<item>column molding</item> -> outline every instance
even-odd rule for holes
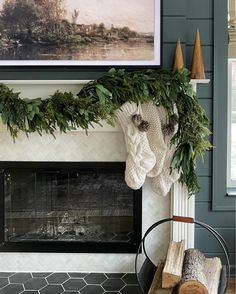
[[[193,195],[189,197],[188,191],[186,186],[178,182],[173,185],[171,192],[171,216],[175,215],[182,216],[186,216],[190,217],[195,218],[195,196]],[[175,241],[179,241],[184,239],[186,242],[186,248],[194,248],[194,237],[195,237],[194,233],[195,227],[194,229],[194,224],[186,224],[182,223],[174,222],[171,228],[171,239]],[[197,93],[197,84],[206,84],[210,82],[210,79],[198,80],[197,79],[190,82],[193,86],[193,90]]]

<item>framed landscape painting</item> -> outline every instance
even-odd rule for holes
[[[147,66],[152,67],[161,65],[161,0],[0,0],[0,66],[107,66]]]

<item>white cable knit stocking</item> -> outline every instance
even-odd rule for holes
[[[147,132],[147,136],[149,144],[151,149],[155,155],[156,159],[156,163],[154,167],[147,175],[149,177],[154,177],[158,176],[161,172],[163,168],[164,163],[166,154],[168,147],[164,141],[164,137],[162,131],[162,127],[157,106],[151,102],[142,104],[143,119],[149,122],[149,128]]]
[[[170,143],[171,139],[176,131],[176,128],[175,130],[172,134],[164,136],[165,142],[168,148],[166,154],[164,161],[163,168],[160,174],[156,177],[152,179],[152,187],[153,191],[160,195],[166,196],[170,190],[171,187],[173,183],[174,183],[179,179],[180,175],[177,170],[173,169],[171,172],[171,168],[170,168],[174,153],[175,153],[176,148],[174,145],[170,146]],[[157,107],[157,108],[159,116],[162,126],[166,124],[168,121],[167,113],[164,107],[161,106]]]
[[[131,119],[134,114],[138,114],[142,115],[141,110],[135,103],[126,102],[116,111],[116,115],[119,122],[123,130],[126,144],[127,154],[125,176],[125,180],[128,186],[133,189],[139,189],[144,184],[147,173],[152,169],[156,162],[155,155],[151,150],[148,142],[146,133],[139,130],[137,126],[135,126]]]

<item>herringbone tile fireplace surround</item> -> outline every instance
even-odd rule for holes
[[[2,125],[0,132],[0,161],[61,161],[65,162],[70,161],[76,162],[91,161],[101,161],[124,162],[126,157],[125,145],[122,132],[118,126],[114,128],[106,126],[104,128],[98,127],[89,131],[87,136],[84,131],[73,131],[66,134],[56,133],[56,139],[44,133],[42,137],[37,134],[30,134],[28,139],[25,135],[20,134],[15,143]],[[134,262],[135,254],[121,253],[123,254],[99,253],[47,253],[1,252],[0,257],[1,271],[14,272],[21,271],[28,272],[62,272],[104,272],[109,273],[120,272],[125,273],[134,271]],[[163,198],[152,191],[148,178],[143,187],[142,224],[143,233],[152,224],[158,220],[169,217],[170,211],[170,197]],[[10,85],[16,90],[22,92],[22,96],[36,97],[41,96],[45,97],[55,91],[56,89],[70,91],[77,93],[79,89],[78,85],[21,85]],[[152,237],[151,247],[147,244],[151,255],[157,258],[165,254],[170,234],[169,227],[165,226],[157,231]]]

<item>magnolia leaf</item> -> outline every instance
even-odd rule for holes
[[[105,86],[99,84],[95,86],[97,87],[95,88],[98,88],[101,92],[107,96],[112,96],[111,92],[109,91],[105,88],[103,87]]]
[[[111,68],[108,72],[110,74],[115,74],[116,73],[116,69],[115,68]]]
[[[98,96],[100,103],[104,105],[106,101],[106,97],[102,91],[98,88],[96,88],[96,92]]]

